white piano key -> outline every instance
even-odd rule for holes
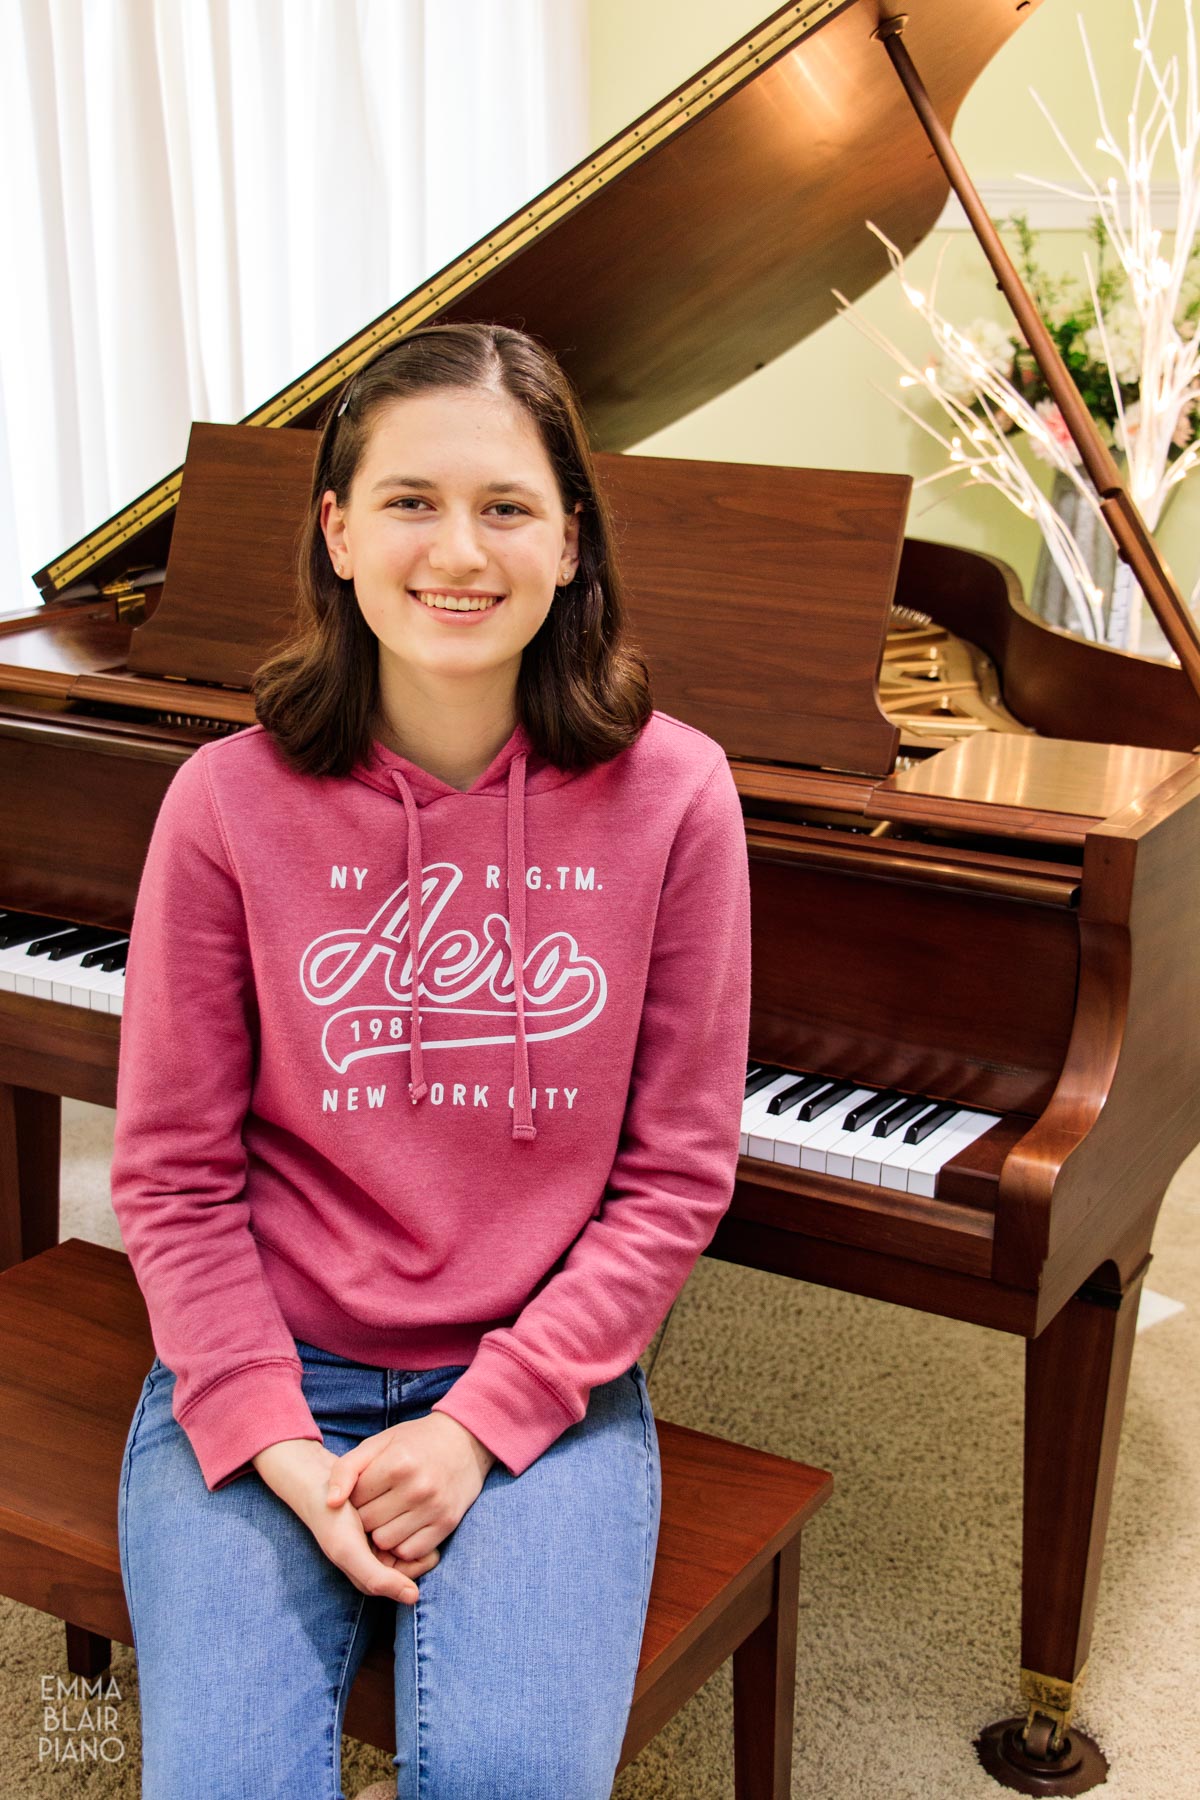
[[[931,1131],[924,1143],[903,1143],[903,1132],[896,1132],[895,1138],[875,1138],[855,1153],[855,1181],[867,1181],[877,1188],[886,1188],[893,1184],[883,1180],[883,1169],[888,1168],[903,1168],[907,1187],[907,1169],[933,1145],[948,1137],[953,1128],[976,1115],[963,1109]]]
[[[107,972],[97,967],[82,967],[82,952],[80,957],[65,959],[56,967],[61,972],[54,976],[48,997],[69,1005],[85,1006],[92,1010],[109,1011],[111,998],[124,990],[124,971]]]
[[[795,1078],[788,1071],[780,1071],[748,1098],[744,1100],[742,1112],[743,1122],[746,1126],[765,1112],[770,1101],[776,1094],[785,1090]]]
[[[970,1119],[961,1121],[947,1137],[936,1144],[921,1146],[926,1154],[917,1160],[908,1171],[908,1192],[933,1197],[936,1193],[938,1173],[957,1153],[1000,1122],[1000,1115],[976,1112]]]
[[[740,1129],[739,1150],[740,1154],[753,1154],[748,1150],[749,1133],[760,1118],[766,1115],[768,1103],[773,1096],[792,1084],[798,1078],[793,1072],[784,1071],[744,1102]]]
[[[854,1178],[854,1163],[856,1155],[867,1152],[868,1148],[874,1144],[893,1146],[903,1138],[903,1128],[899,1129],[888,1138],[876,1138],[875,1129],[878,1119],[874,1118],[852,1131],[845,1131],[827,1150],[825,1169],[827,1173],[849,1179]]]
[[[936,1150],[945,1141],[954,1137],[957,1126],[968,1124],[972,1115],[960,1112],[929,1135],[923,1143],[914,1145],[902,1144],[896,1146],[895,1151],[886,1158],[879,1172],[878,1185],[902,1192],[908,1191],[910,1174],[916,1163],[932,1149]],[[950,1148],[945,1155],[947,1159],[955,1152]]]
[[[825,1172],[827,1149],[845,1133],[844,1119],[847,1113],[867,1099],[871,1099],[878,1089],[859,1088],[854,1090],[815,1122],[817,1130],[805,1138],[800,1147],[800,1167],[815,1172]]]
[[[98,970],[87,970],[84,974],[96,976],[95,983],[89,984],[93,997],[93,1010],[119,1012],[124,989],[124,971],[107,972]]]
[[[748,1154],[767,1161],[774,1161],[774,1146],[780,1134],[797,1116],[797,1103],[782,1113],[772,1113],[767,1105],[752,1119],[747,1122]],[[805,1078],[789,1071],[788,1078],[773,1092],[781,1093]],[[817,1098],[823,1089],[815,1089],[807,1098]],[[823,1082],[827,1088],[833,1078]]]
[[[796,1168],[801,1167],[801,1154],[805,1145],[824,1131],[831,1120],[843,1118],[847,1111],[877,1090],[856,1089],[827,1112],[812,1120],[803,1120],[793,1114],[781,1125],[776,1134],[773,1161]]]
[[[4,985],[9,991],[32,992],[32,985],[17,985],[19,980],[26,984],[31,984],[39,964],[46,964],[44,958],[27,955],[27,944],[21,943],[0,951],[0,968],[5,976]]]

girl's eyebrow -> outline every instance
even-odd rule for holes
[[[423,478],[401,475],[387,476],[375,483],[371,491],[375,493],[395,487],[404,487],[424,491],[436,491],[436,483]],[[481,491],[490,494],[512,493],[536,500],[543,498],[539,490],[517,480],[487,483]]]

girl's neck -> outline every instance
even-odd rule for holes
[[[461,791],[467,791],[490,764],[511,736],[516,724],[515,715],[497,724],[477,714],[467,715],[448,729],[446,718],[438,719],[436,729],[423,731],[406,720],[403,735],[381,713],[377,713],[372,735],[386,747],[432,775]]]

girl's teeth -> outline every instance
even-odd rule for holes
[[[451,610],[474,611],[486,610],[498,603],[495,598],[461,598],[440,594],[421,594],[416,596],[427,607]]]

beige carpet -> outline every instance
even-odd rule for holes
[[[649,1385],[658,1415],[834,1470],[838,1492],[807,1533],[801,1602],[794,1794],[817,1800],[993,1800],[1000,1791],[977,1766],[970,1741],[980,1725],[1015,1708],[1018,1638],[1022,1345],[1015,1339],[702,1258],[678,1303]],[[1200,1313],[1200,1153],[1181,1171],[1163,1209],[1148,1284],[1185,1308],[1139,1333],[1081,1724],[1098,1738],[1113,1763],[1104,1794],[1114,1800],[1189,1800],[1200,1793],[1200,1569],[1196,1557],[1200,1469],[1196,1372]],[[119,1687],[113,1764],[55,1762],[70,1734],[47,1733],[52,1752],[41,1758],[43,1677],[65,1672],[61,1625],[31,1610],[0,1601],[0,1797],[131,1800],[138,1794],[137,1686],[132,1652],[116,1646],[112,1671]],[[733,1795],[731,1683],[727,1664],[617,1781],[614,1800],[728,1800]],[[63,1233],[120,1245],[107,1191],[112,1113],[71,1103],[65,1109]],[[385,1754],[345,1739],[343,1781],[348,1796],[389,1771]]]

